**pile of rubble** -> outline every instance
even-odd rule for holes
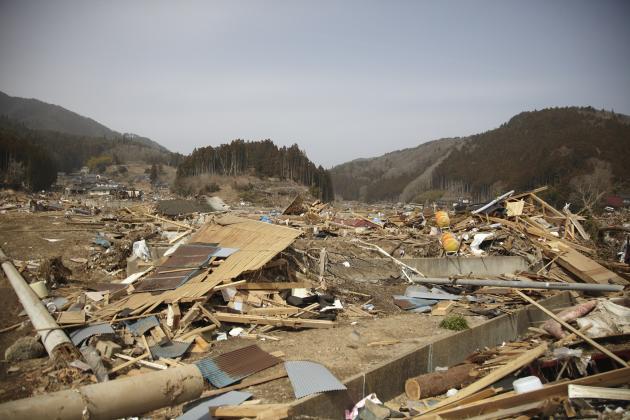
[[[618,263],[603,260],[582,218],[565,207],[561,212],[537,196],[542,189],[520,194],[508,193],[463,215],[414,207],[405,209],[341,210],[320,202],[308,204],[299,196],[282,212],[251,212],[240,210],[219,214],[175,211],[178,221],[154,215],[152,206],[144,204],[98,214],[70,212],[75,204],[61,202],[59,209],[38,202],[30,211],[62,211],[75,223],[104,228],[94,237],[89,258],[75,260],[89,270],[103,270],[110,280],[70,286],[66,280],[71,274],[60,259],[20,264],[21,275],[3,255],[3,266],[48,354],[64,367],[51,367],[64,384],[79,388],[83,397],[91,393],[88,383],[110,392],[105,383],[115,379],[122,390],[134,385],[135,368],[142,367],[157,371],[145,380],[159,387],[178,378],[184,385],[173,396],[149,396],[127,404],[124,412],[96,405],[86,408],[91,415],[120,416],[140,414],[205,396],[197,405],[184,407],[184,418],[200,418],[210,410],[215,416],[277,418],[289,416],[287,404],[238,405],[252,395],[238,390],[289,375],[296,399],[320,392],[339,392],[346,387],[323,366],[309,361],[287,361],[283,372],[259,378],[248,377],[282,363],[283,354],[267,353],[254,344],[218,355],[208,356],[214,342],[237,338],[255,341],[279,341],[273,330],[322,328],[383,316],[380,300],[388,298],[348,287],[357,278],[400,284],[405,290],[389,300],[401,310],[444,317],[444,328],[468,329],[464,316],[496,317],[551,295],[556,290],[574,290],[580,306],[550,317],[559,321],[533,329],[528,339],[474,355],[464,364],[411,380],[405,390],[409,400],[395,409],[373,397],[360,401],[348,418],[383,418],[434,413],[451,418],[466,415],[518,406],[524,410],[547,414],[560,410],[588,415],[590,407],[571,405],[571,387],[550,384],[556,394],[530,393],[531,400],[492,386],[501,379],[534,364],[561,365],[564,376],[535,375],[531,381],[555,383],[565,377],[577,385],[622,385],[617,370],[602,379],[584,366],[586,353],[575,349],[587,342],[611,360],[625,365],[626,361],[590,338],[629,334],[628,302],[624,300],[626,253]],[[414,263],[417,256],[452,260],[516,255],[526,259],[528,268],[516,273],[486,276],[462,274],[430,278]],[[29,403],[17,401],[0,408],[5,414],[28,413]],[[609,237],[627,230],[607,229],[608,244],[617,245],[624,240]],[[608,294],[606,298],[584,299],[584,293]],[[15,211],[21,205],[5,202],[3,211]],[[624,227],[625,220],[616,220],[606,226]],[[557,395],[561,402],[543,403]],[[33,280],[27,288],[23,276]],[[562,326],[573,332],[565,337]]]

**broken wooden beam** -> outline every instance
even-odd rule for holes
[[[458,389],[473,382],[479,375],[475,364],[469,363],[452,367],[443,372],[434,372],[428,373],[409,379],[405,382],[405,392],[408,397],[413,400],[418,400],[443,394],[452,388]]]
[[[450,406],[471,395],[478,392],[517,370],[529,364],[541,356],[547,351],[548,347],[547,343],[543,343],[536,347],[521,354],[508,363],[494,370],[487,375],[462,389],[455,395],[447,398],[432,406],[423,414],[435,411],[446,406]]]
[[[442,418],[447,419],[457,419],[478,416],[498,410],[520,405],[541,400],[549,397],[562,396],[567,396],[568,392],[568,386],[572,384],[579,385],[597,385],[610,387],[625,384],[630,376],[630,367],[627,367],[603,373],[588,376],[568,381],[564,380],[557,382],[543,385],[542,389],[532,391],[525,393],[518,394],[512,391],[482,400],[460,405],[443,410],[437,410],[437,414]]]
[[[630,389],[621,389],[601,387],[587,386],[584,385],[568,384],[568,397],[571,399],[576,398],[599,399],[619,400],[630,401]]]
[[[629,364],[606,348],[598,343],[555,315],[554,313],[543,306],[528,296],[519,291],[514,289],[513,292],[519,295],[520,297],[539,308],[539,309],[558,322],[564,327],[583,339],[595,348],[599,350],[606,355],[617,362],[622,366],[630,366]]]
[[[282,318],[258,315],[234,314],[222,312],[216,312],[215,315],[218,320],[222,322],[226,322],[244,324],[271,325],[280,327],[309,328],[329,328],[333,327],[337,324],[334,321],[293,318]]]
[[[282,419],[289,416],[290,406],[286,404],[253,404],[251,405],[227,406],[213,407],[209,409],[210,416],[221,418],[237,418],[250,417],[270,419]]]

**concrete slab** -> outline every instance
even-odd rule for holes
[[[525,271],[530,268],[526,259],[520,256],[489,256],[487,257],[454,257],[432,258],[423,258],[403,259],[402,261],[418,270],[428,277],[447,277],[455,275],[466,275],[470,274],[480,276],[495,276],[507,273],[514,273],[518,271]]]

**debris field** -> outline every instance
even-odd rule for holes
[[[343,395],[348,392],[347,381],[425,345],[456,334],[462,340],[492,318],[512,315],[528,305],[543,314],[546,321],[532,325],[516,340],[485,345],[451,366],[434,366],[423,374],[396,378],[402,385],[384,397],[377,392],[349,397],[341,409],[347,419],[507,417],[530,416],[623,418],[630,405],[630,301],[626,291],[630,277],[630,213],[622,209],[594,219],[552,206],[540,197],[546,187],[526,192],[510,191],[489,202],[456,211],[435,206],[346,203],[327,204],[299,195],[285,208],[229,207],[216,197],[212,203],[181,200],[119,200],[117,206],[54,194],[3,193],[0,197],[0,258],[2,262],[0,348],[4,353],[0,379],[0,416],[8,418],[78,417],[116,418],[136,416],[159,418],[304,418],[304,401],[323,395]],[[551,310],[539,302],[561,293],[570,293],[572,305]],[[306,417],[327,418],[316,409]]]

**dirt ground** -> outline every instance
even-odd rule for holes
[[[255,341],[264,351],[284,351],[284,360],[310,360],[320,362],[331,370],[342,381],[425,343],[453,333],[438,327],[442,317],[404,312],[392,304],[392,294],[402,294],[406,287],[405,283],[386,274],[389,270],[383,270],[381,278],[364,279],[356,274],[330,284],[332,293],[337,293],[345,305],[352,303],[358,306],[370,300],[380,312],[376,318],[350,318],[342,314],[338,320],[338,327],[331,329],[276,330],[267,334],[277,337],[279,341]],[[71,282],[53,293],[66,294],[91,281],[112,281],[111,277],[103,270],[87,270],[84,264],[71,262],[71,258],[89,258],[94,251],[92,241],[97,231],[108,229],[101,226],[80,226],[73,224],[59,212],[29,214],[14,213],[0,216],[0,233],[2,248],[11,259],[26,261],[61,256],[63,263],[72,270]],[[73,385],[72,378],[58,379],[42,373],[51,364],[46,358],[9,364],[3,361],[0,370],[0,402],[66,388]],[[27,316],[19,316],[23,308],[3,274],[0,279],[0,330],[26,320]],[[248,389],[264,402],[292,402],[294,398],[289,380],[285,378]],[[212,342],[211,352],[191,355],[183,361],[189,362],[205,357],[217,355],[254,343],[253,339],[231,338],[226,341]],[[0,334],[0,349],[2,353],[19,337],[35,334],[27,321],[27,326]],[[176,415],[180,408],[171,408],[155,413],[166,417]],[[400,341],[390,345],[367,346],[368,344],[386,340]],[[482,317],[466,317],[472,327],[483,321]],[[263,376],[282,369],[281,364],[257,375]],[[57,242],[50,242],[42,238],[61,239]],[[146,369],[137,369],[129,374],[137,374]]]

